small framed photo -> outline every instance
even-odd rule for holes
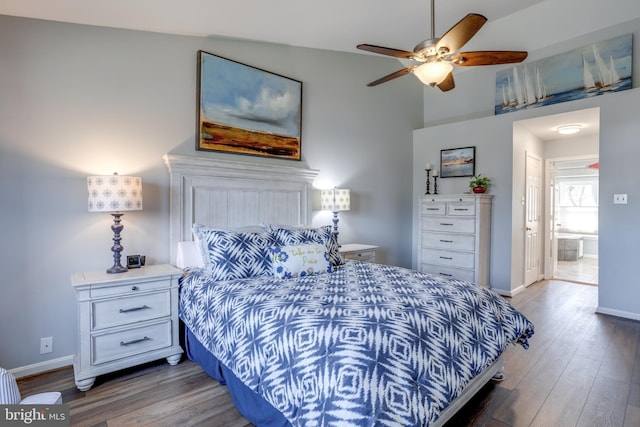
[[[127,258],[127,268],[130,269],[135,268],[139,268],[145,265],[146,257],[143,255],[128,255]]]
[[[469,147],[450,149],[445,149],[441,150],[440,175],[441,178],[456,177],[470,177],[475,175],[475,146]]]

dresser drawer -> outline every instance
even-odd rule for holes
[[[149,351],[171,346],[171,318],[158,323],[119,331],[102,334],[97,334],[92,336],[92,364],[96,365]]]
[[[96,285],[91,285],[90,296],[92,298],[96,298],[120,295],[131,295],[142,292],[166,288],[166,289],[170,288],[172,283],[170,279],[166,279],[162,280],[139,281],[133,284],[124,285],[122,284],[116,286]]]
[[[474,251],[475,247],[475,236],[471,234],[440,233],[437,232],[422,232],[422,241],[421,243],[423,247],[427,247],[441,249],[457,250]]]
[[[171,314],[170,297],[170,292],[168,288],[166,291],[130,296],[125,298],[102,300],[92,302],[92,330],[96,330],[116,326],[168,316]]]
[[[475,218],[451,217],[426,217],[423,219],[424,223],[424,229],[432,231],[458,232],[463,233],[475,233]]]
[[[476,213],[475,204],[470,202],[451,202],[447,204],[446,211],[447,209],[447,215],[456,216],[475,216]]]
[[[434,202],[422,201],[422,215],[446,215],[446,204],[441,202]]]
[[[430,264],[473,269],[474,267],[474,262],[475,254],[470,253],[440,250],[435,250],[423,249],[423,255],[422,259],[425,263]]]
[[[453,279],[462,280],[471,282],[475,282],[474,270],[458,269],[444,266],[427,264],[424,264],[420,266],[422,272],[441,276]]]

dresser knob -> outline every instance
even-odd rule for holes
[[[136,286],[132,286],[131,289],[133,291],[137,291],[138,289],[138,287]]]

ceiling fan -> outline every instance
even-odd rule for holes
[[[366,86],[375,86],[405,75],[411,72],[425,84],[432,87],[436,86],[442,91],[448,91],[454,88],[453,66],[478,66],[517,63],[521,62],[528,56],[526,51],[486,51],[456,52],[464,46],[480,29],[488,19],[480,14],[472,13],[468,14],[452,27],[440,38],[435,38],[435,0],[431,0],[431,38],[423,41],[416,45],[413,52],[390,48],[367,44],[356,45],[358,49],[389,56],[416,61],[422,64],[413,65],[397,71],[371,82]]]

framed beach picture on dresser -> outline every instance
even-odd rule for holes
[[[469,177],[475,175],[475,146],[467,147],[441,150],[440,175],[441,178],[456,177]]]
[[[217,151],[297,160],[301,160],[301,126],[302,82],[200,50],[198,54],[197,101],[197,133],[196,150]]]

